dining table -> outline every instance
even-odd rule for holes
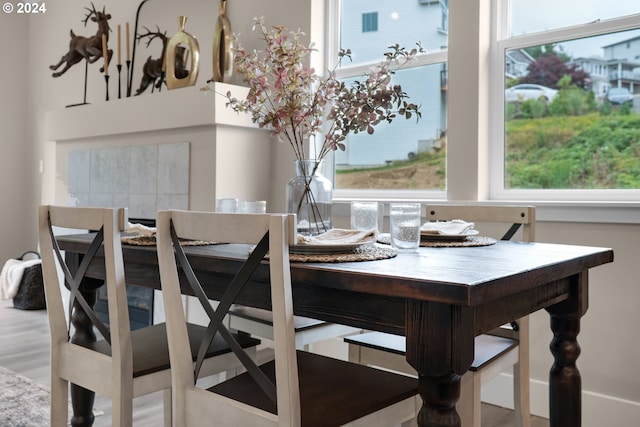
[[[563,244],[498,241],[493,244],[468,247],[425,247],[376,260],[327,262],[291,260],[291,273],[295,314],[361,328],[406,336],[406,360],[415,369],[423,404],[416,419],[419,426],[460,427],[456,404],[459,398],[461,376],[469,369],[474,358],[474,337],[539,310],[547,310],[553,335],[550,344],[553,361],[549,376],[549,414],[551,427],[576,427],[581,425],[581,376],[576,364],[580,349],[577,339],[580,329],[580,321],[588,307],[588,274],[590,269],[613,261],[613,249]],[[208,296],[213,300],[219,299],[237,267],[248,255],[250,248],[244,245],[212,244],[186,246],[185,251]],[[124,244],[123,252],[127,284],[157,289],[161,288],[156,249],[153,245],[142,246]],[[255,271],[255,277],[238,297],[237,302],[244,305],[270,309],[270,292],[267,260]],[[91,426],[93,393],[72,386],[73,426]],[[59,243],[70,266],[78,265],[90,242],[90,234],[60,236]],[[89,268],[82,289],[89,301],[95,301],[95,293],[105,279],[104,268],[96,258]],[[72,339],[79,344],[96,339],[89,321],[82,315],[73,317],[75,332]]]

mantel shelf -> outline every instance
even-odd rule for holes
[[[215,126],[220,125],[256,128],[249,115],[236,113],[225,106],[226,98],[221,95],[231,91],[234,97],[245,98],[248,88],[222,83],[215,83],[213,87],[216,93],[200,91],[198,86],[145,94],[91,104],[83,105],[46,112],[46,136],[48,141],[59,141],[83,139],[140,132],[146,132],[200,126]]]

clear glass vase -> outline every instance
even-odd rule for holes
[[[287,206],[288,212],[297,214],[297,221],[298,233],[311,236],[327,232],[332,226],[331,216],[332,202],[332,182],[323,175],[325,160],[295,160],[296,176],[289,180],[287,184]]]

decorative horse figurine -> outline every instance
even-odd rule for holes
[[[95,35],[90,37],[78,36],[70,29],[70,38],[69,49],[67,53],[63,55],[58,63],[49,67],[50,69],[55,71],[64,63],[62,70],[53,72],[52,77],[58,77],[65,73],[68,69],[85,58],[89,63],[93,63],[103,57],[102,35],[106,35],[106,40],[108,40],[110,30],[108,20],[111,19],[111,15],[105,12],[104,5],[102,11],[97,11],[92,1],[91,9],[84,7],[88,12],[83,22],[84,22],[85,28],[89,19],[98,24],[98,29]],[[113,54],[113,49],[108,49],[106,64],[109,63]],[[100,68],[100,72],[104,72],[104,66]]]

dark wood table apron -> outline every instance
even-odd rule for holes
[[[460,379],[470,366],[474,357],[474,336],[541,309],[549,312],[554,336],[550,345],[554,360],[549,379],[551,427],[581,426],[581,377],[575,363],[581,350],[577,342],[581,317],[588,308],[588,269],[613,261],[612,249],[539,243],[499,242],[493,246],[462,248],[420,248],[416,253],[402,253],[395,258],[376,261],[340,263],[291,263],[295,314],[363,328],[407,336],[407,360],[419,373],[419,385],[423,406],[418,416],[419,426],[460,426],[460,420],[454,407],[460,395]],[[186,247],[195,269],[212,299],[218,298],[234,267],[247,254],[248,246],[224,245]],[[123,246],[127,283],[159,289],[160,284],[155,247]],[[268,268],[258,268],[252,284],[240,295],[238,303],[269,309]],[[87,401],[93,399],[85,389],[73,392],[75,425],[89,425]],[[79,260],[89,244],[84,236],[69,236],[60,242],[69,260]],[[74,341],[94,340],[83,317],[78,315],[74,323],[77,330]],[[89,277],[104,280],[104,270],[97,266],[89,268]],[[87,293],[95,292],[95,284],[87,283]]]

